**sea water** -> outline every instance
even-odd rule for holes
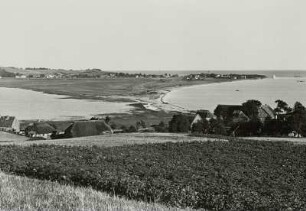
[[[125,103],[109,102],[94,100],[68,99],[68,96],[59,95],[51,94],[47,94],[40,92],[28,90],[13,88],[8,88],[0,87],[0,115],[7,115],[16,116],[18,119],[23,120],[37,119],[46,120],[65,120],[72,119],[89,118],[96,114],[115,113],[123,113],[128,112],[131,108]]]
[[[267,104],[275,108],[275,101],[280,99],[286,102],[292,107],[297,100],[306,106],[306,77],[276,77],[275,79],[271,78],[254,80],[247,80],[201,85],[179,88],[172,91],[163,98],[164,102],[185,108],[189,110],[207,109],[213,111],[218,104],[222,104],[235,105],[240,104],[250,99],[255,99],[260,101],[264,104]]]

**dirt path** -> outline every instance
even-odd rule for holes
[[[287,137],[283,138],[275,137],[244,137],[243,139],[253,140],[266,141],[274,141],[291,142],[297,144],[306,144],[306,140],[305,136],[304,138],[293,138]]]

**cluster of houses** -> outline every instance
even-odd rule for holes
[[[15,116],[0,116],[0,131],[9,132],[27,136],[31,138],[40,138],[47,139],[66,138],[81,137],[116,133],[125,131],[118,129],[112,129],[110,125],[105,121],[103,119],[93,118],[89,120],[84,120],[69,122],[65,121],[63,122],[42,122],[42,121],[27,123],[21,123]],[[200,121],[206,120],[210,121],[213,119],[222,119],[225,125],[225,129],[230,130],[232,125],[249,122],[252,119],[245,113],[242,105],[218,105],[213,113],[208,110],[200,110],[193,114],[194,116],[193,120],[191,123],[191,127]],[[257,117],[263,125],[267,119],[277,119],[278,116],[274,110],[268,105],[262,105],[258,107]],[[155,128],[154,126],[147,128],[146,126],[136,127],[135,131],[142,132],[154,132]],[[297,135],[293,132],[288,136],[300,137],[299,133]],[[283,118],[280,115],[279,118]]]
[[[145,78],[162,78],[179,77],[178,74],[167,74],[169,73],[161,74],[140,74],[142,73],[136,74],[124,73],[102,72],[100,72],[84,71],[86,72],[74,73],[62,73],[58,72],[54,73],[44,73],[46,74],[41,73],[25,75],[23,74],[16,74],[15,77],[17,79],[71,79],[92,78],[96,78],[94,79],[103,78],[138,78],[136,79]]]
[[[12,116],[0,116],[0,131],[3,131],[27,136],[30,138],[41,138],[45,139],[58,138],[68,138],[89,136],[100,135],[109,133],[113,133],[113,131],[109,125],[103,120],[89,120],[70,122],[52,122],[54,123],[44,122],[21,123],[16,117]]]
[[[211,78],[214,79],[228,79],[232,80],[245,79],[259,79],[264,78],[266,77],[262,75],[246,74],[224,74],[206,73],[201,73],[199,74],[190,74],[186,76],[184,76],[184,80],[189,80],[187,81],[196,80],[203,80]]]
[[[196,113],[196,115],[191,124],[191,127],[196,123],[205,119],[205,120],[210,121],[211,119],[215,119],[219,118],[225,122],[225,123],[229,123],[230,122],[232,124],[249,122],[251,120],[249,116],[246,115],[243,111],[243,106],[241,105],[218,105],[215,110],[214,114],[207,110],[201,110]],[[261,105],[258,109],[258,116],[257,116],[261,123],[266,123],[264,122],[268,119],[274,119],[278,118],[274,110],[268,105]]]

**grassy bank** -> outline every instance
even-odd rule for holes
[[[0,131],[0,145],[18,145],[27,146],[35,144],[61,145],[64,146],[94,146],[109,147],[129,145],[140,144],[156,143],[177,142],[207,141],[213,141],[215,140],[220,141],[219,139],[198,137],[190,137],[186,134],[157,133],[133,133],[111,134],[113,135],[108,134],[97,136],[82,137],[78,138],[63,139],[45,140],[33,141],[29,141],[27,137],[12,134],[8,134]],[[7,136],[11,139],[6,139]]]
[[[224,210],[266,210],[270,209],[281,210],[301,210],[306,208],[305,192],[306,148],[303,144],[299,146],[287,143],[248,141],[233,141],[229,142],[207,142],[173,143],[136,145],[106,148],[102,147],[72,147],[51,145],[21,146],[0,146],[0,168],[4,171],[40,179],[44,179],[82,186],[89,186],[95,189],[112,193],[132,199],[161,203],[170,206],[174,206]]]
[[[179,209],[166,207],[161,205],[151,203],[151,204],[124,199],[116,197],[88,188],[75,187],[64,185],[54,182],[31,179],[17,176],[9,175],[0,172],[0,210],[24,210],[28,211],[37,210],[93,210],[106,210],[113,211],[118,210],[131,211],[135,210],[162,211],[180,210]]]

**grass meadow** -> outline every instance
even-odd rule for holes
[[[138,210],[169,211],[181,210],[177,208],[172,208],[157,204],[141,202],[130,200],[128,200],[96,191],[90,188],[75,187],[64,185],[54,182],[32,179],[18,176],[10,175],[0,172],[0,210],[24,210],[28,211],[37,210],[82,210],[87,211],[92,210],[104,210],[115,211],[119,210],[128,211]]]

